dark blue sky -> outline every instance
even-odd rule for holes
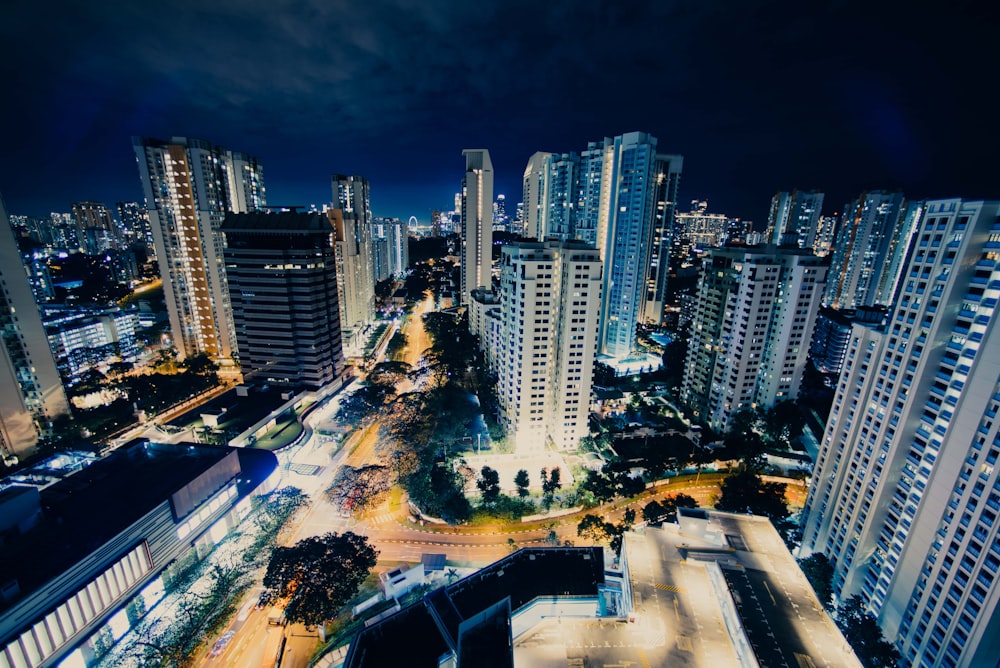
[[[427,219],[430,209],[450,207],[464,168],[462,148],[488,148],[493,156],[498,191],[517,203],[524,164],[532,152],[582,150],[588,141],[636,129],[657,135],[661,150],[685,154],[680,202],[707,197],[712,210],[763,221],[772,194],[779,189],[816,188],[828,192],[826,212],[838,210],[846,199],[866,188],[899,188],[912,197],[1000,197],[996,13],[992,3],[837,2],[504,0],[215,0],[143,2],[94,0],[53,3],[16,0],[6,4],[0,26],[1,129],[0,190],[11,213],[46,214],[81,199],[113,201],[142,197],[129,136],[195,136],[261,157],[271,204],[322,204],[330,199],[329,174],[354,172],[370,179],[374,214]]]

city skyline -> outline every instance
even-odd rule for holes
[[[278,206],[328,203],[330,174],[360,174],[371,182],[373,214],[426,221],[431,209],[445,207],[456,191],[463,147],[480,146],[491,151],[496,171],[495,192],[518,202],[524,166],[534,151],[559,151],[599,138],[638,130],[659,137],[662,150],[687,156],[680,200],[708,199],[713,209],[764,224],[770,198],[776,191],[813,188],[827,193],[824,213],[837,211],[860,191],[900,188],[908,198],[997,197],[989,160],[1000,140],[990,126],[991,92],[980,84],[991,62],[988,37],[997,17],[976,14],[961,3],[902,11],[846,2],[803,13],[799,6],[779,1],[756,6],[639,4],[495,3],[470,8],[459,3],[412,4],[389,0],[356,6],[345,3],[283,5],[225,2],[206,7],[176,3],[146,7],[121,3],[64,3],[56,17],[36,4],[13,7],[0,30],[3,76],[14,101],[0,113],[9,136],[0,170],[0,187],[11,213],[33,215],[69,210],[72,202],[140,200],[129,136],[188,136],[251,152],[267,166],[268,201]],[[979,102],[954,102],[970,90],[979,90]],[[852,40],[867,43],[867,48],[841,46]],[[871,32],[858,33],[859,16]]]

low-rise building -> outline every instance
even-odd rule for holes
[[[141,596],[146,611],[165,595],[164,571],[193,549],[206,550],[219,541],[249,510],[249,496],[267,489],[269,478],[278,469],[276,456],[268,451],[188,444],[166,445],[138,439],[87,466],[84,459],[59,455],[17,476],[0,481],[0,515],[3,519],[4,539],[0,547],[0,667],[86,666],[102,638],[120,639],[132,626],[124,608]]]

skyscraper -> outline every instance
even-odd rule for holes
[[[102,202],[88,201],[72,203],[72,209],[77,229],[77,238],[83,251],[88,254],[95,255],[105,250],[116,247],[118,243],[116,232],[111,213]]]
[[[202,353],[223,364],[231,363],[236,349],[223,256],[223,241],[219,228],[226,212],[245,212],[262,209],[266,205],[261,166],[257,159],[242,153],[230,151],[201,140],[175,137],[168,141],[137,137],[133,141],[161,275],[174,344],[181,358]]]
[[[461,204],[461,232],[462,246],[460,302],[464,304],[468,303],[470,291],[479,287],[491,288],[493,176],[493,168],[488,150],[482,149],[467,149],[462,151],[466,159],[466,171],[462,181]]]
[[[338,377],[344,371],[339,314],[334,227],[322,213],[268,213],[229,214],[221,225],[226,244],[224,251],[240,361],[244,375],[250,380],[315,390]]]
[[[707,256],[698,286],[680,397],[691,407],[695,416],[709,423],[713,429],[725,431],[736,413],[745,409],[768,408],[779,402],[797,397],[828,269],[824,261],[805,250],[769,246],[760,248],[728,248],[711,250]]]
[[[3,344],[0,348],[0,452],[6,464],[32,452],[40,438],[51,434],[53,419],[70,413],[68,402],[42,325],[41,318],[25,273],[20,251],[13,234],[3,203],[0,198],[0,336]]]
[[[1000,652],[1000,535],[1000,466],[1000,329],[997,307],[1000,291],[1000,203],[952,199],[927,202],[917,223],[898,298],[884,327],[855,325],[822,442],[804,512],[802,554],[824,552],[834,566],[833,589],[839,601],[856,594],[877,617],[886,637],[898,647],[907,666],[995,666]]]
[[[767,231],[767,243],[778,245],[789,245],[804,249],[815,250],[824,197],[824,193],[813,191],[801,191],[795,190],[791,192],[780,192],[773,196]]]
[[[605,269],[599,342],[599,353],[615,358],[626,358],[635,351],[635,331],[643,309],[652,235],[657,159],[655,138],[643,132],[631,132],[604,141],[604,161],[596,235],[596,247],[601,253]]]
[[[670,255],[674,236],[678,233],[675,229],[675,219],[679,181],[683,164],[683,156],[677,155],[657,154],[655,160],[653,190],[653,205],[651,227],[651,238],[648,247],[648,259],[643,264],[648,267],[643,305],[640,320],[648,324],[663,325],[666,302]]]
[[[906,205],[902,193],[891,193],[883,191],[872,191],[863,194],[854,200],[845,211],[831,254],[831,279],[828,283],[824,297],[824,304],[837,309],[853,309],[863,306],[887,305],[892,302],[901,266],[901,258],[906,254],[919,206],[912,209],[913,215],[906,216]]]
[[[618,359],[628,359],[635,351],[635,329],[638,322],[662,323],[678,184],[683,160],[681,156],[656,153],[657,139],[640,131],[589,143],[583,153],[536,153],[530,159],[524,175],[525,235],[540,239],[575,239],[594,246],[601,251],[605,272],[599,346],[602,354]]]
[[[501,286],[499,296],[499,333],[488,356],[493,362],[498,378],[497,393],[505,426],[514,438],[519,452],[541,452],[548,442],[560,449],[573,449],[589,431],[589,404],[597,341],[597,327],[601,298],[602,265],[599,253],[592,247],[577,241],[549,241],[505,246],[501,252]]]
[[[373,218],[373,235],[374,239],[385,241],[384,248],[385,255],[384,260],[386,274],[380,280],[390,277],[399,277],[405,274],[409,264],[408,245],[408,224],[397,218]]]
[[[374,318],[374,267],[372,255],[372,219],[368,181],[362,177],[336,174],[332,178],[333,202],[334,209],[328,213],[335,229],[336,236],[338,289],[340,298],[339,308],[345,347],[353,349],[364,343],[363,334]]]
[[[547,180],[548,158],[551,154],[543,152],[536,152],[529,159],[524,172],[522,181],[523,217],[521,235],[528,239],[542,240],[544,236],[544,218],[546,210],[545,197]]]

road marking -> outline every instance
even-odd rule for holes
[[[673,585],[669,585],[657,583],[655,583],[654,587],[661,590],[674,592],[679,593],[685,593],[684,589]]]

